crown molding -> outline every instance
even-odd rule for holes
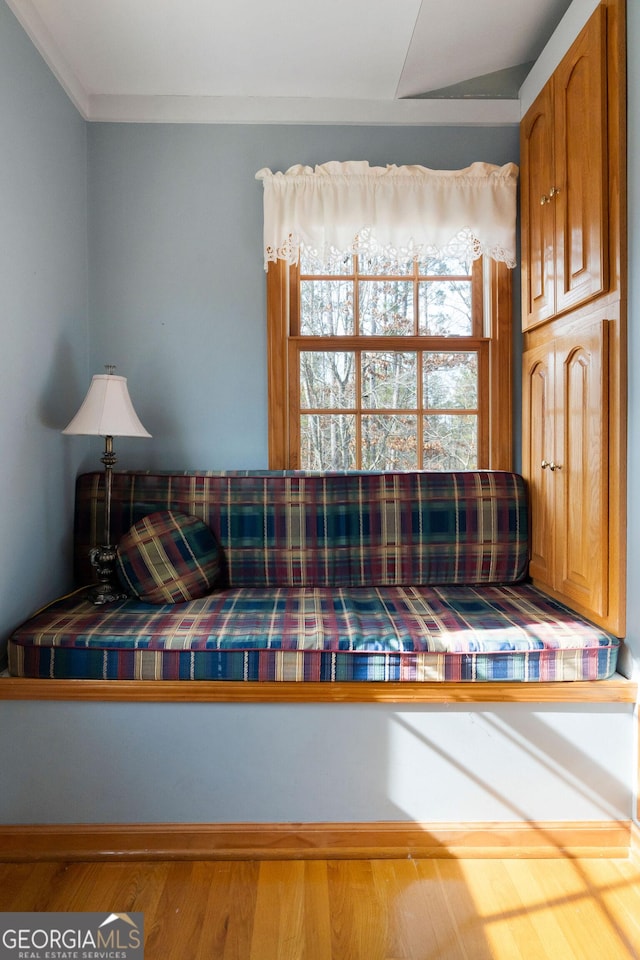
[[[8,6],[45,62],[83,118],[88,120],[90,111],[90,97],[84,89],[78,77],[61,54],[59,49],[42,19],[30,0],[5,0]]]
[[[153,96],[135,96],[93,95],[88,98],[88,111],[84,118],[96,122],[227,124],[342,124],[367,125],[518,125],[520,118],[519,100],[442,100],[406,99],[390,101],[292,98]]]

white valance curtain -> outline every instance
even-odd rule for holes
[[[265,270],[270,261],[283,259],[292,264],[297,262],[301,248],[323,263],[352,252],[382,255],[394,260],[435,256],[455,256],[474,259],[484,254],[513,267],[516,262],[516,192],[518,168],[513,162],[502,166],[479,162],[459,171],[433,170],[418,165],[371,167],[367,161],[335,162],[312,166],[294,165],[284,173],[262,168],[255,176],[264,184],[264,246]]]

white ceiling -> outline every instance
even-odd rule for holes
[[[296,0],[6,0],[70,96],[87,119],[170,119],[166,111],[182,114],[181,119],[213,119],[231,111],[230,120],[259,119],[262,106],[268,118],[278,120],[278,107],[292,120],[310,119],[341,122],[358,104],[366,113],[412,118],[433,107],[433,100],[422,99],[432,91],[462,83],[466,101],[484,96],[477,78],[536,60],[571,0],[421,0],[330,0],[305,5]],[[507,116],[508,104],[495,104],[490,113]]]

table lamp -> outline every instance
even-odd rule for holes
[[[102,436],[105,440],[105,449],[101,459],[105,471],[104,526],[103,543],[90,551],[91,562],[96,570],[98,582],[89,592],[88,597],[94,604],[103,604],[126,598],[126,594],[119,588],[115,572],[116,548],[111,542],[111,513],[112,469],[116,462],[113,444],[113,437],[150,437],[137,416],[129,395],[126,378],[114,375],[115,365],[105,365],[106,374],[94,375],[85,399],[74,417],[61,433],[69,435]]]

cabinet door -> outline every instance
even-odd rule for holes
[[[522,220],[521,240],[522,244],[522,277],[523,329],[530,328],[552,316],[555,311],[555,267],[554,206],[550,193],[555,176],[553,162],[553,126],[552,81],[545,86],[528,112],[521,125],[521,169],[520,173]]]
[[[555,522],[555,477],[549,466],[554,462],[555,413],[554,408],[554,352],[552,343],[525,352],[523,359],[523,473],[528,483],[530,511],[530,576],[538,582],[553,589],[555,582]]]
[[[607,613],[608,511],[608,342],[606,321],[599,320],[585,327],[578,340],[572,335],[556,339],[555,372],[556,432],[556,468],[553,474],[556,516],[557,568],[556,589],[582,607],[600,616]]]
[[[606,10],[600,5],[582,31],[554,74],[554,148],[555,168],[552,204],[555,214],[556,313],[564,312],[605,291],[608,285],[607,227],[606,70]]]

